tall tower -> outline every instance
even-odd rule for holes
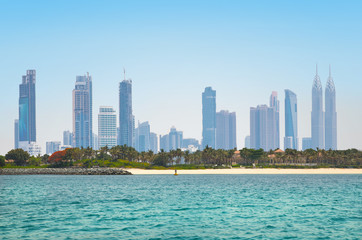
[[[116,113],[115,111],[112,107],[102,106],[99,108],[98,121],[98,146],[99,148],[107,146],[109,148],[113,147],[117,145],[117,126]]]
[[[297,97],[295,93],[290,90],[286,89],[285,92],[285,129],[284,148],[287,149],[294,149],[298,150],[298,131],[297,110]]]
[[[275,91],[273,91],[270,97],[270,108],[273,108],[274,110],[274,116],[273,123],[271,123],[275,126],[273,130],[273,139],[274,145],[273,149],[280,148],[280,133],[279,114],[279,106],[278,93]]]
[[[88,74],[83,76],[76,76],[76,80],[75,87],[73,91],[73,121],[74,147],[81,147],[85,148],[94,146],[93,145],[92,117],[92,77]]]
[[[323,102],[323,98],[322,85],[320,79],[318,75],[318,69],[316,66],[316,73],[313,84],[312,91],[312,102],[311,125],[312,147],[314,149],[320,148],[318,149],[324,149],[324,121]]]
[[[133,129],[134,127],[132,111],[132,80],[130,79],[128,80],[124,79],[121,83],[120,81],[119,90],[119,132],[118,145],[126,145],[130,147],[134,146],[133,145]]]
[[[207,146],[211,147],[215,149],[216,147],[216,92],[214,89],[213,91],[211,87],[206,87],[203,93],[202,94],[202,117],[203,125],[202,138],[203,136],[202,143],[202,147],[204,148]]]
[[[19,147],[24,149],[32,142],[36,142],[36,97],[35,93],[36,71],[34,70],[27,70],[26,75],[22,77],[22,84],[19,85],[19,120],[18,125],[19,129]]]
[[[336,94],[335,87],[333,79],[331,75],[331,68],[329,65],[329,75],[325,91],[325,149],[327,150],[331,149],[333,150],[337,150],[337,123],[336,102]]]
[[[236,148],[236,113],[234,112],[230,112],[225,110],[221,110],[221,111],[216,113],[216,148],[219,149],[226,149],[224,150],[232,149]]]

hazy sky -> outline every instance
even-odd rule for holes
[[[290,89],[297,94],[299,138],[310,136],[311,89],[317,62],[324,90],[328,75],[328,65],[332,64],[332,71],[337,93],[338,133],[338,145],[340,149],[353,148],[362,149],[362,13],[362,1],[254,1],[168,1],[29,1],[1,0],[0,5],[0,92],[1,96],[0,115],[0,154],[4,154],[14,146],[14,119],[18,118],[18,87],[27,69],[37,69],[36,91],[37,101],[37,138],[45,153],[45,141],[62,140],[62,130],[72,130],[72,96],[76,75],[84,75],[88,71],[93,78],[93,129],[97,134],[97,117],[99,106],[108,105],[118,109],[118,86],[123,77],[123,67],[127,68],[125,77],[133,79],[133,108],[136,121],[149,121],[153,132],[165,135],[173,125],[184,132],[184,138],[194,137],[200,140],[202,132],[201,94],[206,86],[212,86],[217,95],[217,110],[237,111],[237,141],[239,149],[244,146],[244,137],[249,134],[249,107],[269,103],[269,97],[272,91],[278,91],[281,107],[281,144],[284,136],[284,89]]]

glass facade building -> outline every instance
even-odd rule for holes
[[[207,146],[211,147],[215,149],[216,147],[216,92],[214,89],[213,91],[211,87],[206,87],[204,92],[202,94],[202,119],[203,123],[202,138],[203,136],[202,143],[202,147],[204,148]]]
[[[279,148],[279,102],[277,98],[277,93],[273,92],[270,98],[270,106],[264,105],[259,105],[255,108],[256,107],[250,107],[250,148],[257,149],[261,148],[266,151],[273,150]]]
[[[114,109],[111,107],[103,106],[99,108],[98,121],[98,147],[101,148],[106,146],[109,148],[111,148],[117,145],[117,124],[116,113]]]
[[[17,118],[14,122],[14,149],[18,149],[19,147],[19,122]]]
[[[81,147],[85,148],[89,147],[93,147],[93,142],[92,119],[92,77],[88,74],[84,76],[77,76],[76,79],[75,87],[73,91],[73,130],[74,138],[73,142],[75,147]]]
[[[134,132],[133,134],[134,126],[134,121],[132,113],[132,80],[125,80],[120,83],[119,88],[119,126],[118,145],[122,145],[133,146]]]
[[[298,123],[297,116],[298,118],[297,103],[297,97],[295,93],[290,90],[286,89],[288,90],[285,90],[285,132],[284,145],[284,149],[294,149],[298,150]]]
[[[236,148],[236,113],[223,110],[221,111],[216,113],[216,148],[219,149],[223,149],[227,150]]]
[[[36,70],[27,70],[26,75],[22,77],[22,82],[19,86],[19,114],[18,127],[19,145],[25,145],[29,144],[32,142],[36,142],[36,96],[35,92],[36,74]]]

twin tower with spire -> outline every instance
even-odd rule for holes
[[[337,150],[337,124],[336,101],[336,94],[335,87],[331,73],[331,66],[329,66],[329,78],[328,76],[325,92],[325,106],[323,110],[323,91],[322,86],[318,72],[318,66],[316,66],[316,73],[313,84],[312,93],[312,101],[311,124],[311,147],[314,149],[323,149],[330,150],[328,149]]]

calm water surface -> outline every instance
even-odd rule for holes
[[[0,176],[0,239],[294,239],[362,239],[362,175],[181,175],[177,176],[151,175],[125,176],[66,176],[35,175],[31,176]]]

